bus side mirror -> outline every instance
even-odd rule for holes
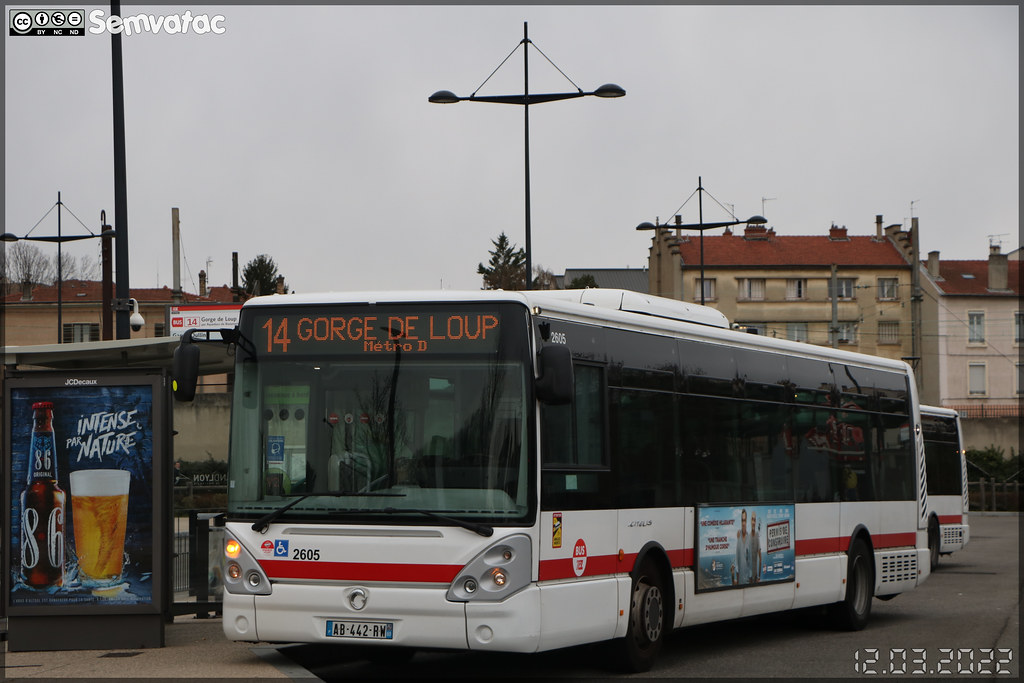
[[[539,369],[540,373],[535,383],[535,390],[537,398],[544,403],[550,405],[565,405],[571,403],[574,393],[574,375],[571,352],[567,346],[561,345],[546,345],[540,350],[539,359]]]
[[[199,348],[192,340],[192,330],[188,330],[183,334],[178,346],[174,351],[172,363],[172,392],[177,401],[185,402],[192,401],[195,395],[199,370],[199,362],[200,352]]]

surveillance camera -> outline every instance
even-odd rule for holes
[[[129,324],[132,330],[136,332],[140,331],[145,324],[145,318],[140,314],[137,299],[131,298],[130,302],[133,312],[129,320]]]

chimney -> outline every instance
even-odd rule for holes
[[[883,220],[883,215],[879,214],[880,215],[876,215],[876,240],[880,242],[883,238],[883,230],[882,226]]]
[[[829,239],[835,241],[849,241],[847,234],[847,230],[846,226],[839,227],[832,223],[829,233]]]
[[[276,279],[276,294],[285,294],[284,287],[284,279],[283,275],[278,275]]]
[[[768,240],[768,232],[766,226],[762,224],[748,224],[745,228],[743,237],[747,240]]]
[[[198,274],[199,280],[199,291],[198,295],[201,297],[207,297],[207,274],[205,270],[200,270]]]
[[[27,281],[22,283],[22,301],[32,301],[32,283]]]
[[[239,292],[238,267],[238,252],[232,252],[232,300],[237,303],[240,299]]]
[[[939,259],[940,252],[936,250],[928,252],[927,266],[927,270],[930,276],[934,279],[941,279]]]
[[[1007,290],[1008,284],[1008,255],[1002,254],[999,245],[990,245],[990,250],[988,264],[988,289],[994,291]]]
[[[183,300],[182,293],[180,275],[180,242],[179,209],[176,207],[172,207],[172,302],[175,304],[181,304]]]

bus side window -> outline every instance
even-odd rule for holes
[[[606,465],[604,442],[604,427],[605,421],[603,368],[589,365],[577,365],[574,370],[575,378],[574,400],[570,405],[541,405],[542,453],[544,466],[573,467],[593,467]]]
[[[577,364],[574,369],[575,380],[574,397],[571,405],[555,405],[541,404],[542,494],[542,508],[547,509],[582,509],[606,506],[611,501],[601,493],[610,486],[605,445],[605,389],[604,368],[600,366]]]

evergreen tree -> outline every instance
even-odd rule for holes
[[[491,240],[494,247],[490,252],[491,256],[487,266],[481,263],[478,266],[478,274],[483,276],[483,289],[490,290],[502,289],[507,290],[523,290],[526,281],[525,252],[522,248],[516,248],[509,240],[503,231],[496,240]]]
[[[570,283],[567,289],[597,288],[598,286],[595,279],[592,274],[588,273],[574,278]]]
[[[278,273],[277,266],[273,259],[265,254],[260,254],[244,266],[242,273],[242,287],[249,296],[256,296],[272,294],[276,293]],[[285,285],[284,292],[288,291]]]

